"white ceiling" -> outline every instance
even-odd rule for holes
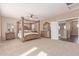
[[[64,12],[68,11],[69,10],[65,3],[9,3],[3,4],[4,3],[0,4],[0,7],[1,15],[7,17],[11,17],[18,18],[18,19],[22,16],[26,17],[27,16],[30,14],[35,14],[33,15],[38,16],[39,19],[42,19],[47,18],[52,16],[52,17]]]

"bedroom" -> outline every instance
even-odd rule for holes
[[[27,56],[39,56],[41,55],[46,56],[67,55],[79,55],[79,44],[75,42],[73,41],[74,42],[70,42],[67,40],[61,40],[59,36],[59,26],[61,24],[58,24],[68,20],[72,21],[72,19],[76,19],[79,20],[79,3],[74,3],[70,5],[69,5],[66,3],[45,3],[47,4],[41,3],[0,3],[0,9],[1,13],[0,20],[0,47],[1,47],[0,51],[0,55],[5,56],[24,56],[22,55]],[[62,35],[63,31],[62,33],[60,33],[62,37],[66,39],[71,38],[69,37],[70,35],[69,30],[68,34],[64,29],[65,33],[64,32],[63,36]],[[77,28],[77,29],[73,30],[72,29],[72,34],[75,30],[77,38],[77,42],[78,42],[78,28],[77,27],[79,27],[79,26],[77,26],[79,24],[76,24],[75,28]],[[67,28],[69,25],[68,23],[66,27],[62,26],[64,27],[62,28],[65,28],[70,29],[68,28]],[[65,36],[68,35],[69,33],[69,36]],[[61,25],[60,28],[62,27]],[[72,27],[74,28],[73,25]],[[78,21],[76,22],[78,23]],[[74,7],[71,7],[72,6]],[[61,11],[62,10],[64,11]],[[77,51],[74,51],[75,50]]]

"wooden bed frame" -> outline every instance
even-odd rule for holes
[[[38,20],[39,21],[31,20],[24,19],[24,17],[21,17],[21,20],[17,22],[17,37],[18,39],[18,34],[20,30],[21,32],[21,37],[22,35],[21,39],[20,37],[21,41],[31,40],[29,39],[35,39],[40,37],[40,21]],[[25,31],[24,33],[25,27],[25,25],[29,25],[30,30],[32,30],[32,24],[36,24],[37,22],[38,26],[38,30],[35,32],[39,34],[31,34],[24,36],[24,35]]]

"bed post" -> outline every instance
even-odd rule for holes
[[[21,38],[23,42],[24,38],[24,17],[21,17],[22,21],[21,22],[21,32],[22,38]]]
[[[19,22],[17,22],[17,31],[16,35],[17,39],[18,39],[19,27]]]
[[[30,29],[32,30],[32,23],[28,24],[30,25]]]
[[[38,31],[40,35],[40,19],[38,22]]]

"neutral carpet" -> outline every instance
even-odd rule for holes
[[[75,43],[68,42],[57,40],[51,40],[47,38],[39,38],[41,39],[29,40],[31,41],[22,42],[19,40],[18,39],[8,40],[0,42],[0,56],[75,56],[79,55],[79,44],[75,44]]]

